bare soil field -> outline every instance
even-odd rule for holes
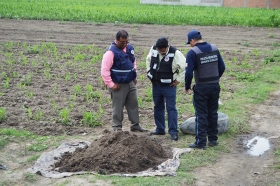
[[[233,57],[240,59],[240,54],[244,52],[268,50],[273,48],[272,43],[280,42],[280,28],[274,28],[193,26],[142,25],[134,24],[134,25],[115,23],[102,24],[27,20],[12,20],[0,19],[0,33],[1,52],[0,62],[6,67],[2,71],[1,81],[6,80],[3,74],[4,70],[11,79],[9,88],[1,88],[0,107],[4,107],[7,112],[7,119],[0,124],[0,128],[13,127],[27,130],[39,135],[68,135],[73,136],[73,140],[77,139],[90,140],[104,135],[103,130],[111,130],[111,107],[109,96],[100,79],[100,70],[101,60],[99,59],[95,65],[95,69],[84,68],[75,68],[75,66],[67,66],[67,61],[74,61],[74,59],[68,59],[66,55],[72,52],[71,48],[76,47],[78,51],[80,46],[94,46],[99,49],[97,53],[87,48],[89,61],[93,60],[94,56],[101,56],[106,49],[114,39],[117,31],[121,29],[128,31],[130,42],[136,49],[136,58],[138,62],[138,72],[140,76],[137,84],[138,96],[147,105],[140,108],[141,125],[152,131],[154,127],[152,101],[147,99],[148,95],[144,88],[149,87],[149,82],[145,77],[145,67],[139,65],[140,61],[144,61],[149,50],[159,37],[168,37],[170,44],[185,52],[191,48],[185,44],[186,35],[190,29],[199,29],[202,33],[204,40],[214,44],[223,52],[223,56],[226,62]],[[273,150],[279,146],[280,116],[280,90],[271,94],[270,98],[263,104],[250,109],[250,119],[251,133],[238,136],[234,144],[229,144],[230,153],[222,154],[219,160],[213,165],[197,168],[194,172],[196,180],[194,184],[199,186],[210,185],[273,185],[280,180],[279,170],[269,168],[273,163]],[[28,167],[21,162],[26,161],[26,157],[22,156],[20,144],[11,143],[1,151],[0,162],[8,166],[12,173],[8,173],[0,169],[0,180],[13,180],[20,185],[26,185],[28,182],[22,178]],[[22,65],[24,58],[18,55],[18,65],[14,65],[12,72],[5,61],[9,53],[23,50],[29,64],[38,59],[36,53],[28,52],[28,45],[55,43],[62,60],[54,62],[41,59],[42,65]],[[262,136],[270,139],[271,147],[263,156],[253,157],[247,154],[243,142],[255,136]],[[83,177],[73,177],[57,180],[52,180],[42,177],[32,185],[58,185],[67,182],[71,185],[111,185],[110,181],[99,181],[91,183]],[[96,111],[100,109],[101,104],[104,113],[101,118],[102,126],[90,127],[82,125],[83,111]],[[83,95],[72,97],[75,84],[85,88],[87,84],[91,84],[94,90],[98,90],[107,101],[99,102],[100,95],[94,95],[89,103]],[[63,124],[58,119],[58,110],[69,107],[69,103],[73,103],[70,118],[69,124]],[[224,105],[234,91],[235,85],[225,83],[231,78],[225,72],[222,82],[226,85],[227,93],[221,95]],[[44,119],[38,121],[34,118],[28,118],[27,108],[32,108],[33,115],[40,110],[44,110]],[[159,138],[164,146],[176,146],[175,142],[170,142],[169,136]],[[192,116],[191,112],[185,111],[179,115],[179,123]],[[31,83],[23,88],[17,84],[23,82],[32,72]],[[7,50],[3,44],[8,42],[21,43]],[[264,56],[256,55],[251,61],[262,61]],[[48,78],[45,70],[45,66],[49,67],[50,71],[53,75]],[[125,116],[124,130],[129,130],[129,123]],[[66,80],[69,71],[72,78]],[[48,56],[50,53],[44,53],[40,56]],[[136,134],[144,137],[147,133]],[[184,94],[181,86],[180,94]],[[79,75],[74,79],[74,74]],[[190,102],[188,97],[185,102]]]

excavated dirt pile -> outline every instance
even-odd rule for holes
[[[153,168],[156,169],[156,166],[160,164],[170,158],[172,158],[172,154],[170,149],[164,148],[158,142],[153,139],[146,136],[138,136],[127,131],[111,132],[107,130],[103,131],[104,136],[99,139],[94,140],[87,148],[78,148],[75,152],[71,153],[64,153],[60,161],[55,164],[55,169],[59,168],[58,171],[61,172],[94,171],[100,174],[125,173],[134,173],[146,170],[149,168]]]

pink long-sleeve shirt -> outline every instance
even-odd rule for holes
[[[113,87],[115,83],[112,81],[110,69],[111,69],[113,64],[114,54],[112,51],[108,50],[107,50],[103,56],[101,67],[101,74],[104,84],[111,88]],[[136,59],[134,62],[134,67],[136,70]],[[126,52],[126,47],[122,50],[125,52]]]

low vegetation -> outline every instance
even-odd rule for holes
[[[125,1],[117,0],[112,1],[96,0],[93,1],[83,0],[76,1],[74,0],[3,0],[0,3],[1,8],[0,13],[0,18],[17,19],[55,20],[64,21],[71,21],[100,23],[105,22],[115,23],[148,24],[188,25],[210,25],[231,26],[235,25],[267,27],[280,27],[280,9],[248,8],[211,7],[189,6],[178,5],[174,6],[160,5],[140,4],[140,0],[129,0]]]

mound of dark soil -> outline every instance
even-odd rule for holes
[[[139,136],[132,134],[127,131],[123,132],[123,131],[114,132],[112,133],[106,130],[103,137],[92,142],[91,145],[84,149],[78,148],[75,152],[71,153],[64,153],[60,161],[55,164],[55,168],[59,168],[59,172],[93,171],[97,172],[101,174],[124,173],[134,173],[142,171],[155,167],[168,159],[172,157],[171,151],[163,148],[162,146],[153,139],[146,136]]]

